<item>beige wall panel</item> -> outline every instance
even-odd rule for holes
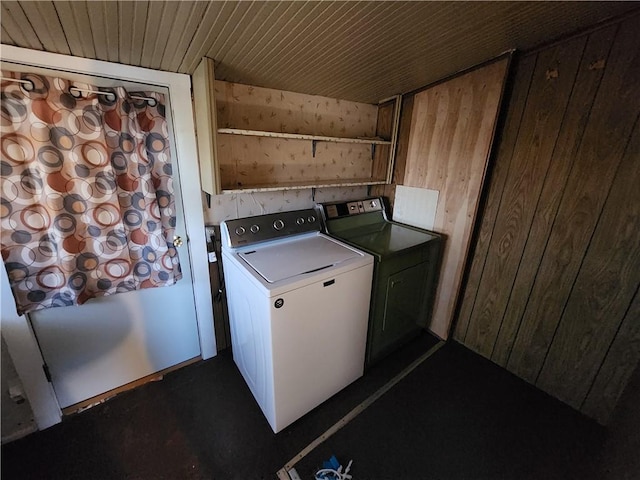
[[[215,81],[215,94],[219,128],[234,128],[280,132],[355,138],[360,137],[374,137],[378,106],[323,97],[263,88],[240,84]]]
[[[381,138],[393,141],[392,137],[396,119],[394,115],[396,110],[396,100],[392,100],[378,106],[375,135]],[[374,149],[374,155],[372,171],[372,177],[377,180],[386,180],[389,169],[390,157],[392,145],[377,145]],[[392,180],[389,177],[389,182]]]
[[[508,58],[503,59],[427,89],[415,95],[413,104],[412,123],[403,185],[432,189],[440,191],[434,230],[447,235],[443,256],[443,261],[430,329],[443,338],[447,338],[459,290],[492,141],[499,106],[508,65]]]
[[[370,175],[372,165],[370,147],[366,145],[349,145],[327,142],[318,142],[315,159],[312,155],[312,142],[277,138],[243,136],[223,134],[218,136],[218,154],[220,163],[222,188],[226,189],[270,187],[280,185],[284,187],[302,183],[325,182],[331,180],[358,180],[366,178]]]

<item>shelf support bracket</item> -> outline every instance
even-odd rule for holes
[[[316,154],[316,152],[317,140],[312,140],[312,157],[315,158]]]

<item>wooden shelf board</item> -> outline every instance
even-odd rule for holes
[[[321,180],[316,182],[300,183],[285,183],[275,184],[253,185],[231,189],[223,188],[222,194],[245,193],[286,190],[297,190],[313,188],[319,188],[342,187],[355,186],[378,185],[386,184],[386,180],[356,179],[347,179],[343,180]]]
[[[217,130],[218,134],[227,134],[249,136],[266,137],[290,139],[305,140],[329,142],[342,143],[372,144],[381,145],[390,145],[391,141],[385,140],[378,138],[354,138],[336,137],[300,134],[275,132],[226,128],[221,128]]]

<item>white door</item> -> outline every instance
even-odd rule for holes
[[[193,287],[177,162],[175,156],[175,140],[171,138],[172,159],[176,206],[176,234],[184,239],[184,246],[178,249],[183,278],[173,286],[147,289],[91,299],[82,306],[60,307],[32,312],[29,316],[41,350],[50,373],[52,382],[60,407],[65,408],[164,369],[201,355]],[[33,68],[17,67],[15,71],[28,71],[70,78],[96,85],[106,86],[121,85],[130,90],[155,90],[165,94],[166,103],[170,102],[168,89],[100,78],[89,77]],[[171,109],[167,107],[166,112],[170,135],[172,138],[173,127]]]

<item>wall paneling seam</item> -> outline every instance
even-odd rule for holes
[[[505,183],[509,176],[512,164],[514,154],[515,146],[520,135],[520,130],[527,104],[529,100],[529,94],[533,80],[533,75],[537,66],[538,56],[536,53],[534,63],[528,83],[527,92],[521,115],[519,119],[517,130],[514,141],[514,147],[511,151],[508,162],[507,170],[505,174]],[[473,304],[470,311],[469,318],[465,331],[464,336],[460,341],[466,344],[466,339],[472,320],[475,309],[478,292],[484,276],[486,262],[488,258],[488,253],[483,261],[481,272],[473,299]],[[492,225],[487,246],[487,254],[492,244],[496,222],[494,221]],[[501,192],[496,211],[496,219],[501,207],[505,189],[503,188]],[[496,153],[496,158],[494,164],[498,162],[499,147]],[[513,88],[515,89],[515,74]],[[508,104],[507,108],[511,107]]]

